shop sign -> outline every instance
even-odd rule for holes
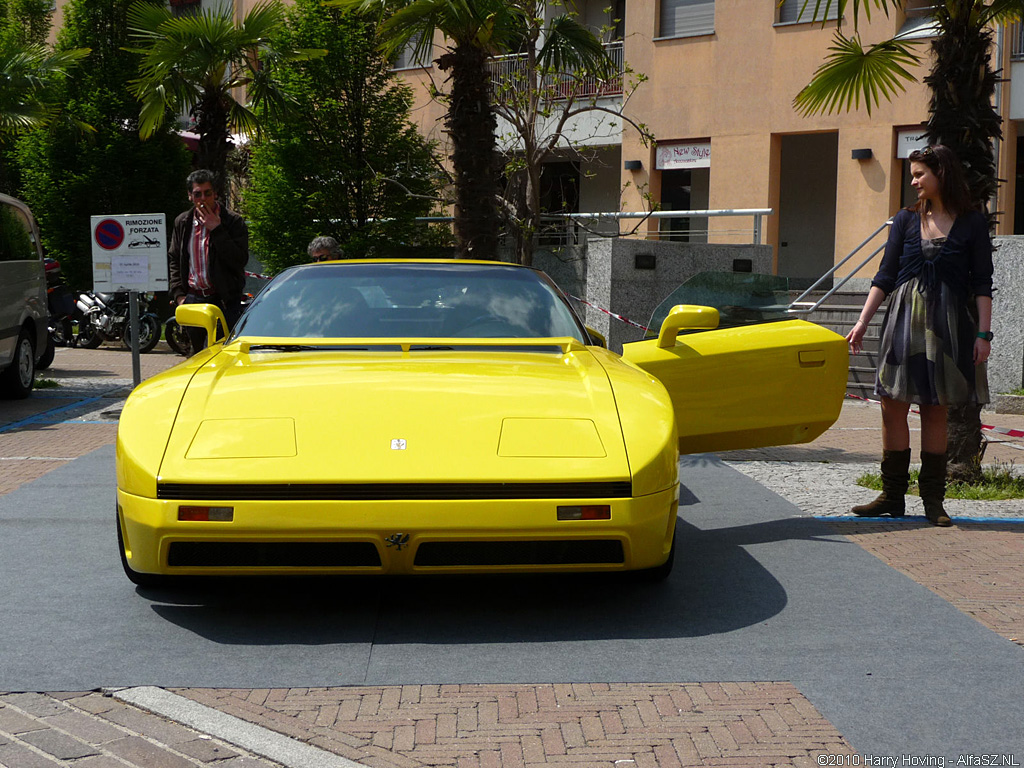
[[[711,142],[707,142],[687,142],[663,144],[659,144],[656,149],[656,169],[663,170],[702,168],[711,167]]]
[[[914,150],[921,150],[928,146],[927,138],[924,127],[919,127],[908,130],[902,130],[898,132],[896,157],[899,159],[906,159]]]

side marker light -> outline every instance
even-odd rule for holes
[[[202,521],[229,522],[233,521],[233,507],[182,506],[178,507],[178,521]]]
[[[611,518],[611,514],[610,505],[585,505],[583,506],[559,506],[557,509],[557,520],[605,520]]]

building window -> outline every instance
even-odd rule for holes
[[[202,10],[202,4],[201,0],[170,0],[170,5],[172,13],[175,17],[187,17],[200,15]]]
[[[659,38],[683,37],[710,34],[714,33],[714,0],[661,0],[659,26]]]
[[[828,20],[834,20],[838,18],[838,10],[839,4],[838,0],[830,0],[827,10],[823,18],[820,12],[816,20],[815,15],[816,0],[784,0],[778,7],[778,14],[777,23],[783,24],[792,23],[805,23],[815,21],[820,22]]]
[[[396,70],[427,67],[431,67],[431,58],[429,50],[419,56],[415,56],[415,50],[419,42],[418,36],[411,39],[395,58],[391,68]]]

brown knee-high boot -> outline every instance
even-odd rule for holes
[[[905,514],[905,503],[904,498],[909,485],[909,468],[911,452],[909,448],[902,451],[884,450],[881,465],[882,493],[871,503],[852,507],[851,511],[854,515],[875,517],[887,514],[898,518]]]
[[[952,522],[944,510],[943,505],[946,486],[946,478],[947,458],[945,452],[941,454],[922,452],[922,466],[919,477],[919,484],[920,494],[924,507],[926,517],[931,524],[941,527],[951,526]]]

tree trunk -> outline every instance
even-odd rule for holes
[[[972,25],[970,10],[974,0],[957,0],[936,5],[936,14],[945,32],[933,40],[934,66],[925,81],[931,93],[927,134],[930,144],[941,143],[951,148],[962,162],[973,199],[984,209],[996,193],[998,184],[994,156],[994,141],[1002,136],[1000,118],[992,103],[998,79],[991,65],[992,34],[989,29]],[[981,477],[980,466],[985,444],[981,435],[980,406],[971,404],[948,408],[948,475],[950,479],[977,482]]]
[[[227,188],[226,169],[228,149],[228,138],[227,111],[218,98],[212,97],[203,100],[196,111],[196,129],[199,136],[196,164],[198,168],[210,170],[216,177],[215,186],[219,200],[227,202],[226,193]]]
[[[950,480],[977,483],[982,479],[981,462],[986,444],[981,434],[980,405],[966,404],[958,406],[951,406],[948,410],[948,422],[947,475]]]
[[[497,259],[499,221],[497,205],[498,185],[498,169],[495,134],[496,122],[490,99],[490,79],[485,51],[470,45],[461,45],[437,59],[438,67],[443,71],[451,70],[452,89],[446,124],[450,137],[455,188],[454,228],[458,258]]]

